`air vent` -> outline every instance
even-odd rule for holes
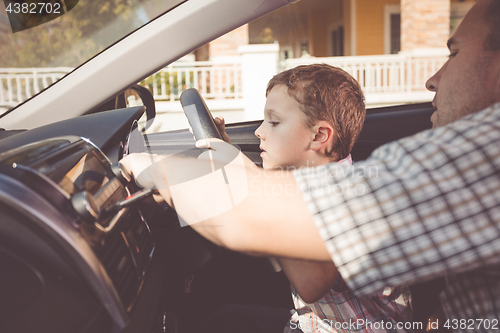
[[[140,283],[139,275],[133,259],[129,249],[121,233],[116,233],[108,242],[102,258],[102,262],[115,287],[116,290],[120,297],[125,308],[128,308],[132,303],[138,291]]]

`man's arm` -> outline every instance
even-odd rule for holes
[[[449,274],[469,271],[490,265],[498,265],[500,261],[500,227],[498,198],[500,191],[500,133],[500,104],[437,129],[420,133],[385,145],[377,149],[368,160],[356,163],[352,168],[347,169],[331,164],[315,168],[300,169],[293,174],[283,171],[263,173],[247,159],[243,158],[244,179],[250,190],[244,199],[233,208],[210,217],[203,222],[196,223],[204,210],[217,206],[220,196],[188,190],[181,194],[168,192],[161,167],[156,177],[149,177],[163,187],[164,196],[168,203],[173,195],[176,210],[202,234],[218,244],[240,251],[267,254],[282,257],[322,260],[332,260],[352,290],[364,295],[370,295],[388,285],[408,284]],[[189,172],[189,165],[170,170]],[[169,182],[175,179],[166,173]]]
[[[291,172],[283,171],[263,171],[242,154],[242,164],[224,167],[226,175],[237,174],[245,174],[244,179],[240,179],[242,188],[246,186],[247,192],[242,201],[225,210],[221,198],[226,194],[217,191],[218,185],[212,183],[213,179],[200,177],[184,182],[177,181],[179,174],[200,174],[199,169],[211,164],[210,160],[204,160],[180,157],[156,158],[156,162],[151,166],[151,157],[146,154],[131,154],[121,161],[122,167],[134,175],[139,183],[146,187],[155,186],[163,197],[189,225],[204,237],[221,246],[240,252],[323,261],[331,261],[331,258],[316,228],[312,217]],[[219,214],[206,218],[211,212],[222,212]],[[233,194],[237,191],[232,187]],[[234,149],[231,145],[223,144]]]

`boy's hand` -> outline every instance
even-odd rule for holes
[[[227,134],[225,130],[225,121],[223,117],[220,117],[218,116],[214,118],[214,120],[221,135],[224,141],[228,143],[231,143],[231,141]]]

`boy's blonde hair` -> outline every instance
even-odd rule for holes
[[[307,118],[306,127],[314,126],[319,120],[327,121],[334,129],[333,144],[331,150],[326,151],[326,155],[339,160],[348,156],[361,131],[364,121],[366,112],[363,93],[359,84],[354,78],[342,69],[325,64],[312,64],[299,66],[279,73],[269,81],[266,92],[266,97],[274,86],[282,84],[287,86],[289,95],[296,99]]]

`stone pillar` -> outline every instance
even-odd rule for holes
[[[242,45],[237,49],[242,56],[242,78],[244,110],[244,116],[245,120],[250,120],[263,119],[263,113],[266,100],[265,93],[268,81],[278,72],[279,48],[279,44],[252,44],[250,45]]]
[[[450,0],[401,0],[401,51],[405,53],[418,53],[422,50],[437,49],[441,49],[446,48],[446,43],[450,35]]]

